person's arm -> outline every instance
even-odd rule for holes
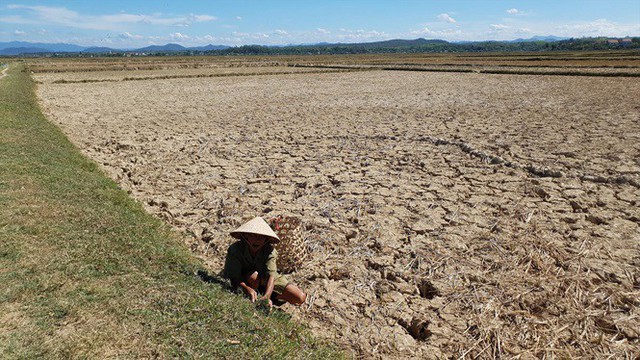
[[[269,303],[271,306],[271,301],[270,299],[274,289],[275,283],[275,276],[270,274],[267,281],[266,289],[265,293],[261,298],[261,300],[269,299]]]
[[[268,299],[269,301],[269,305],[271,305],[271,301],[270,298],[273,292],[275,284],[275,279],[278,274],[277,269],[277,251],[275,248],[271,250],[266,262],[266,267],[268,275],[266,290],[264,296],[261,297],[261,300]]]
[[[257,293],[254,289],[247,285],[246,284],[245,282],[240,282],[238,285],[242,288],[245,294],[251,301],[251,302],[255,302],[257,299]]]

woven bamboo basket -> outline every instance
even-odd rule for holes
[[[278,252],[277,266],[279,271],[285,273],[290,273],[299,269],[302,265],[307,255],[307,251],[302,234],[301,219],[289,216],[282,216],[270,219],[269,223],[280,239],[279,243],[275,244],[275,247]]]

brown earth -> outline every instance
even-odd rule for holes
[[[249,56],[187,56],[155,57],[151,56],[133,57],[73,58],[40,58],[29,59],[30,70],[38,73],[42,72],[117,71],[174,70],[185,69],[213,69],[281,66],[299,64],[379,65],[400,66],[453,66],[468,67],[501,66],[527,68],[582,68],[587,70],[604,69],[625,69],[637,71],[640,67],[640,51],[634,50],[613,51],[524,53],[426,53],[392,54],[311,55]]]
[[[260,75],[314,72],[325,72],[348,71],[349,69],[342,70],[338,69],[305,67],[261,66],[259,67],[228,67],[206,68],[185,68],[153,70],[130,70],[126,71],[118,70],[103,71],[65,72],[44,72],[37,75],[38,81],[42,83],[89,82],[112,81],[147,80],[174,78],[210,77]]]
[[[293,214],[303,219],[309,257],[303,268],[289,276],[310,294],[308,303],[300,309],[284,306],[284,310],[310,325],[316,334],[336,341],[359,356],[394,358],[421,357],[632,357],[640,352],[640,172],[640,79],[624,78],[370,71],[353,73],[298,74],[95,83],[39,85],[38,93],[45,111],[81,149],[153,213],[191,235],[190,245],[215,272],[221,268],[230,238],[227,233],[248,217]]]

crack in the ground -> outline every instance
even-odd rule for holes
[[[444,145],[451,145],[456,146],[469,155],[480,159],[484,162],[496,165],[503,165],[511,168],[524,170],[531,174],[539,177],[566,178],[577,178],[583,181],[598,183],[605,183],[623,185],[630,185],[640,189],[640,181],[623,175],[613,176],[607,176],[596,174],[587,174],[571,175],[563,173],[562,171],[534,165],[533,164],[525,165],[520,164],[513,161],[509,161],[499,156],[488,153],[477,149],[462,140],[451,140],[430,136],[422,136],[414,139],[418,141],[425,141],[433,144],[437,146]]]
[[[462,140],[451,140],[427,135],[414,138],[404,138],[409,141],[427,142],[437,146],[441,146],[445,145],[455,146],[472,157],[480,159],[482,162],[495,165],[502,165],[511,168],[525,171],[532,175],[539,177],[564,178],[578,179],[588,182],[607,184],[630,185],[640,189],[640,181],[625,175],[608,176],[600,174],[591,174],[587,173],[569,174],[561,170],[549,168],[549,167],[532,164],[522,165],[524,164],[511,160],[507,160],[500,156],[496,155],[477,149],[470,144]],[[359,135],[355,135],[356,138],[364,138],[374,140],[389,140],[396,141],[402,138],[400,135],[377,135],[371,136]],[[345,136],[324,136],[323,139],[331,139],[344,140]],[[335,155],[329,157],[341,158],[341,155]],[[304,139],[308,141],[310,137]],[[370,157],[375,159],[374,155]]]

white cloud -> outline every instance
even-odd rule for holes
[[[97,30],[109,30],[116,31],[121,30],[124,25],[144,24],[170,26],[188,26],[195,22],[207,22],[216,20],[216,17],[204,14],[193,14],[170,17],[165,16],[160,13],[146,14],[137,14],[121,13],[101,15],[92,15],[82,14],[64,7],[37,6],[17,5],[8,5],[7,8],[11,10],[20,10],[29,12],[28,16],[23,16],[19,15],[0,18],[0,21],[10,23],[23,24],[56,25],[82,29]]]
[[[182,41],[189,40],[190,38],[190,36],[177,32],[175,33],[173,33],[169,34],[170,39],[173,41]]]
[[[12,33],[16,36],[22,36],[26,35],[26,32],[25,32],[21,30],[16,30]]]
[[[285,39],[287,43],[308,43],[325,41],[328,42],[357,42],[386,40],[392,38],[391,35],[382,31],[365,29],[350,29],[342,28],[337,31],[331,31],[321,32],[317,30],[295,32],[278,29],[268,33],[262,33],[232,32],[229,37],[219,37],[215,42],[230,45],[241,45],[253,43],[277,45],[282,45]]]
[[[104,22],[111,23],[141,23],[150,24],[154,21],[158,21],[162,22],[162,19],[152,19],[152,17],[144,15],[139,15],[123,13],[119,13],[121,14],[105,15],[100,17]],[[173,19],[166,22],[168,23],[173,23]]]
[[[432,32],[428,27],[424,27],[423,29],[412,31],[411,32],[412,35],[428,35],[432,34]]]
[[[61,7],[36,6],[32,6],[20,5],[12,4],[7,6],[8,9],[17,10],[29,10],[38,14],[40,18],[47,20],[53,20],[58,19],[63,20],[76,19],[80,16],[77,12]]]
[[[318,28],[315,30],[319,33],[324,34],[328,34],[331,32],[323,28]]]
[[[441,35],[445,38],[450,38],[454,35],[458,36],[464,33],[461,30],[457,29],[443,29],[445,30],[436,31],[433,33],[440,35]]]
[[[244,19],[240,16],[237,16],[236,19],[237,20],[241,20]]]
[[[433,30],[427,27],[423,27],[425,28],[409,32],[410,36],[428,36],[432,38],[435,38],[447,40],[458,40],[462,38],[463,32],[459,29],[453,29]]]
[[[573,37],[588,36],[600,36],[619,37],[640,34],[640,24],[622,24],[611,22],[605,19],[598,19],[590,22],[577,23],[566,25],[561,25],[556,27],[560,36],[569,36]]]
[[[62,7],[32,6],[20,5],[12,4],[14,5],[9,5],[5,8],[12,10],[25,10],[30,12],[36,17],[30,16],[26,18],[19,15],[1,18],[0,21],[8,23],[25,24],[61,24],[74,23],[79,21],[80,17],[78,13]]]
[[[242,41],[246,40],[249,41],[262,40],[270,38],[269,34],[258,32],[258,33],[236,32],[232,32],[232,34],[235,39],[235,41]]]
[[[191,18],[196,22],[206,22],[213,21],[217,20],[217,18],[213,16],[207,15],[191,15]]]
[[[529,13],[519,9],[514,8],[510,8],[505,11],[507,14],[517,16],[527,16],[531,14]]]
[[[438,15],[437,18],[442,21],[450,23],[456,23],[456,20],[454,19],[449,15],[445,13]]]
[[[387,33],[381,31],[373,30],[367,30],[361,29],[353,30],[341,28],[339,33],[335,36],[336,40],[343,41],[372,41],[389,39],[391,36]]]
[[[193,23],[204,22],[208,22],[217,20],[217,18],[213,16],[207,15],[200,15],[190,14],[184,17],[171,18],[163,19],[170,23],[164,25],[172,25],[182,27],[188,27]],[[152,23],[159,20],[157,19],[144,19]]]
[[[128,32],[125,32],[118,35],[118,37],[122,39],[141,39],[144,37],[140,35],[135,35]]]
[[[0,17],[0,22],[15,24],[36,24],[35,22],[31,21],[30,21],[19,16],[6,16],[4,17]]]
[[[489,28],[490,26],[491,31],[499,32],[500,31],[504,31],[510,28],[509,26],[502,24],[490,24]]]
[[[532,33],[532,30],[528,28],[520,28],[516,30],[516,34],[528,34]]]

